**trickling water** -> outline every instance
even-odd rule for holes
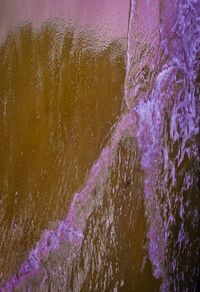
[[[16,272],[45,229],[55,228],[61,220],[65,219],[75,192],[81,189],[84,181],[89,174],[89,170],[109,138],[113,125],[119,118],[123,93],[123,83],[125,72],[124,40],[114,39],[104,43],[100,42],[94,32],[86,29],[82,31],[58,21],[48,21],[41,30],[35,32],[30,24],[24,25],[15,32],[11,32],[0,48],[1,66],[1,110],[0,114],[1,132],[1,147],[0,156],[1,166],[0,170],[1,176],[1,211],[0,215],[1,225],[0,235],[2,239],[0,244],[1,248],[0,277],[4,279]]]
[[[121,80],[125,77],[125,102],[117,122],[111,121],[114,126],[109,132],[108,138],[98,152],[99,157],[91,168],[80,191],[75,193],[66,218],[52,231],[45,231],[42,238],[31,251],[15,276],[6,283],[2,291],[50,291],[194,291],[198,291],[200,287],[200,201],[199,197],[200,147],[199,121],[200,113],[200,66],[200,1],[131,1],[130,6],[126,72]],[[117,64],[119,54],[115,54],[118,44],[116,43],[110,54]],[[93,86],[90,82],[86,93],[90,94]],[[91,108],[91,121],[96,119]],[[76,39],[76,48],[82,44]],[[85,129],[78,125],[75,130]],[[7,108],[8,98],[3,107]],[[72,82],[81,82],[81,78]],[[74,119],[69,128],[74,126]],[[88,62],[93,59],[90,54]],[[109,105],[112,109],[113,99]],[[77,52],[76,58],[81,58]],[[98,62],[98,57],[92,65]],[[113,72],[113,67],[107,76]],[[97,68],[101,68],[101,62]],[[74,72],[73,78],[77,78]],[[89,111],[89,105],[85,112]]]

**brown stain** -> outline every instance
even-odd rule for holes
[[[75,37],[75,28],[69,28],[61,34],[64,38],[59,39],[59,28],[56,23],[47,22],[38,33],[33,32],[32,25],[26,24],[15,32],[9,34],[0,48],[0,141],[0,197],[1,201],[0,210],[1,214],[0,221],[1,226],[0,235],[2,239],[0,243],[1,257],[0,265],[1,277],[0,282],[5,281],[17,271],[20,265],[27,257],[29,251],[40,237],[45,228],[50,228],[52,222],[66,218],[68,209],[74,193],[80,190],[90,168],[99,155],[101,150],[109,136],[110,130],[120,115],[124,84],[125,70],[125,53],[123,49],[125,41],[114,41],[107,47],[95,50],[95,39],[91,49],[86,46],[87,41],[80,35]]]

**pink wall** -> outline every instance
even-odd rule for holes
[[[76,23],[90,25],[94,26],[110,35],[124,35],[127,31],[129,7],[129,0],[0,0],[0,41],[2,41],[5,37],[9,27],[21,23],[25,20],[29,20],[37,27],[50,17],[54,17],[60,15],[71,21]]]

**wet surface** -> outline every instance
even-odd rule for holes
[[[1,265],[2,274],[6,275],[16,270],[36,240],[40,238],[42,230],[56,226],[56,220],[65,219],[74,193],[80,189],[93,163],[98,157],[110,134],[110,130],[117,120],[120,113],[123,94],[123,83],[125,72],[125,60],[124,41],[114,40],[103,48],[103,43],[96,48],[97,39],[89,32],[79,33],[72,27],[65,30],[56,23],[45,23],[40,33],[34,33],[31,26],[27,24],[16,33],[10,34],[0,49],[1,61],[1,113],[0,117],[1,129],[1,149],[0,154],[1,170]]]
[[[130,2],[129,24],[127,36],[103,41],[95,31],[67,25],[62,19],[48,22],[37,32],[28,24],[9,36],[1,47],[1,109],[0,119],[2,131],[1,158],[1,186],[2,190],[1,209],[2,235],[1,252],[1,273],[2,291],[71,291],[198,291],[200,286],[200,209],[199,188],[200,158],[199,119],[200,115],[199,90],[200,43],[199,2],[194,0],[182,1],[140,1]]]

